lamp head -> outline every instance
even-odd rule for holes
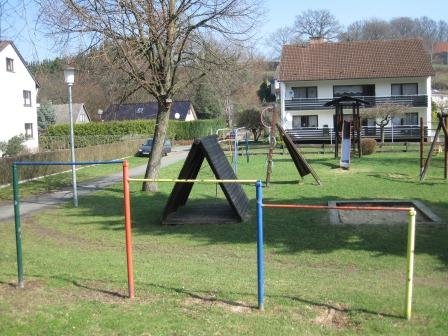
[[[68,68],[64,69],[64,77],[65,83],[69,85],[73,85],[74,84],[75,74],[75,68],[73,67],[66,67]]]

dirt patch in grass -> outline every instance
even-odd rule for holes
[[[221,300],[217,299],[215,295],[209,295],[202,297],[198,296],[194,296],[187,298],[183,303],[188,306],[194,305],[198,305],[210,307],[218,307],[223,309],[234,313],[247,314],[252,312],[255,309],[243,301],[229,301]]]
[[[16,283],[12,282],[6,283],[0,283],[0,299],[4,302],[11,303],[10,306],[14,315],[21,314],[27,314],[36,310],[37,307],[47,302],[34,299],[37,298],[46,298],[46,284],[44,280],[39,279],[35,280],[32,280],[28,280],[24,288],[19,288]]]
[[[324,326],[339,329],[344,329],[353,327],[354,323],[350,319],[345,309],[341,307],[320,307],[317,317],[314,320],[315,323]]]
[[[92,301],[108,304],[128,304],[136,302],[141,303],[155,302],[154,297],[149,297],[143,293],[139,293],[140,296],[133,300],[129,300],[127,296],[127,287],[120,288],[111,287],[110,284],[100,281],[70,281],[70,285],[60,288],[55,288],[48,285],[44,279],[30,279],[25,281],[25,288],[18,288],[16,284],[12,283],[0,283],[0,300],[13,303],[11,306],[14,309],[10,312],[15,315],[30,312],[37,310],[42,306],[53,305],[65,305],[79,302]]]

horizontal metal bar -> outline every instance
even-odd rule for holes
[[[130,182],[164,182],[185,183],[210,183],[214,184],[221,183],[239,183],[244,184],[255,183],[258,181],[256,180],[229,180],[221,179],[223,180],[213,179],[134,179],[132,178],[127,180]]]
[[[414,211],[414,207],[385,207],[363,206],[334,206],[312,205],[308,205],[286,204],[264,204],[261,206],[268,208],[283,208],[306,209],[310,209],[333,210],[340,210],[355,211],[357,210],[364,211]]]
[[[123,163],[123,160],[112,160],[110,161],[94,161],[82,162],[84,161],[78,162],[13,162],[13,165],[22,166],[46,165],[50,166],[53,165],[64,165],[68,166],[81,165],[88,165],[109,164],[114,164]]]

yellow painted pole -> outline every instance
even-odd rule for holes
[[[164,182],[185,183],[210,183],[214,184],[219,183],[251,183],[255,184],[258,180],[228,180],[224,179],[220,180],[216,179],[135,179],[131,178],[127,181],[134,182]]]
[[[411,208],[409,212],[408,230],[407,251],[407,266],[406,289],[406,319],[409,320],[411,319],[412,305],[413,280],[414,262],[415,233],[416,219],[416,212],[414,208]]]

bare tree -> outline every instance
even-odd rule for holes
[[[0,40],[7,38],[15,38],[20,35],[20,34],[23,29],[22,23],[16,22],[15,17],[20,10],[20,6],[24,5],[23,1],[0,0]]]
[[[340,34],[340,39],[345,41],[368,40],[372,40],[391,39],[391,29],[390,24],[386,21],[373,18],[368,20],[360,21],[356,21],[349,25],[346,32]]]
[[[432,56],[434,44],[438,42],[448,41],[448,23],[443,20],[436,21],[427,17],[423,17],[414,19],[407,17],[399,17],[386,21],[375,18],[367,20],[356,21],[349,25],[346,30],[339,35],[339,39],[343,41],[368,40],[376,40],[400,38],[419,38],[423,39],[425,47]]]
[[[438,41],[438,25],[436,21],[429,18],[425,16],[415,20],[416,24],[416,32],[419,37],[423,38],[426,49],[429,51],[432,61],[433,52],[433,48]]]
[[[447,21],[439,20],[438,23],[438,38],[437,36],[438,41],[448,41],[448,23]]]
[[[265,43],[270,50],[270,52],[272,59],[278,60],[281,54],[282,47],[287,44],[300,43],[301,41],[295,32],[294,28],[290,27],[281,27],[276,30],[267,36]]]
[[[398,17],[390,20],[390,25],[391,33],[394,38],[411,38],[416,36],[415,28],[415,21],[409,17]]]
[[[365,109],[365,112],[363,113],[363,117],[371,118],[375,119],[375,124],[380,128],[381,144],[382,146],[384,143],[384,137],[385,139],[384,130],[385,128],[393,118],[398,117],[403,117],[408,110],[408,107],[404,105],[389,103],[385,103],[383,104],[377,104],[371,108]]]
[[[8,1],[6,0],[1,0],[0,3],[0,41],[3,37],[3,29],[4,31],[3,24],[3,17],[5,16],[6,12],[6,6]]]
[[[341,32],[338,37],[339,42],[340,41],[356,41],[363,40],[363,22],[361,21],[355,21],[348,26],[346,31]]]
[[[172,99],[179,90],[207,74],[208,67],[198,68],[203,54],[204,46],[210,38],[221,41],[240,42],[247,37],[259,15],[259,0],[125,0],[118,1],[97,0],[40,0],[43,16],[51,32],[66,37],[67,41],[73,37],[89,40],[89,47],[96,46],[108,62],[112,70],[118,70],[127,75],[126,85],[130,94],[142,88],[157,101],[159,107],[154,134],[154,145],[148,161],[145,177],[150,179],[157,178],[160,168],[162,150],[167,128]],[[157,191],[158,187],[156,183],[143,183],[142,190]],[[216,58],[213,62],[226,61]]]
[[[336,18],[326,9],[321,9],[317,10],[308,10],[301,13],[300,15],[296,16],[294,27],[295,32],[297,33],[299,37],[303,39],[322,38],[328,40],[332,40],[336,39],[341,29],[340,25]]]

